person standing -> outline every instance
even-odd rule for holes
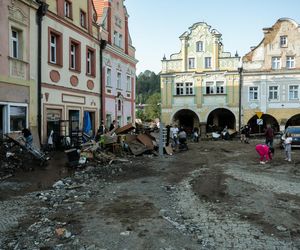
[[[288,133],[287,132],[286,137],[284,141],[285,154],[286,156],[285,160],[289,161],[290,163],[291,161],[291,151],[292,137],[290,133]]]
[[[118,122],[115,120],[114,119],[110,126],[109,131],[115,130],[118,126]]]
[[[273,148],[273,146],[274,132],[270,124],[268,124],[267,127],[266,132],[265,130],[266,144],[267,145],[272,148]]]

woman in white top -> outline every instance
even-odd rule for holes
[[[287,132],[286,137],[284,141],[285,152],[286,158],[284,159],[290,162],[291,162],[291,150],[292,138],[290,133],[288,133]]]

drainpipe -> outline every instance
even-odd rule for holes
[[[241,117],[242,101],[242,90],[243,80],[242,76],[243,78],[242,72],[243,74],[243,70],[242,66],[238,68],[239,78],[239,132],[241,132]]]
[[[49,5],[44,2],[45,1],[38,0],[37,1],[40,5],[38,9],[36,14],[38,30],[38,47],[37,76],[37,102],[38,108],[37,106],[38,112],[37,117],[38,127],[38,131],[40,146],[41,144],[41,127],[42,121],[41,117],[42,117],[41,107],[42,105],[41,101],[42,97],[41,86],[42,79],[41,81],[42,75],[42,25],[42,21],[48,9]]]
[[[103,78],[103,74],[102,70],[103,66],[103,51],[105,48],[107,44],[107,41],[102,39],[100,41],[100,101],[101,105],[100,120],[100,125],[103,119],[104,121],[103,112],[104,112],[103,110],[105,99],[104,97],[105,93],[103,91],[103,85],[104,87]]]

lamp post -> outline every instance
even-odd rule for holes
[[[242,72],[243,74],[243,69],[242,65],[238,68],[239,78],[239,133],[241,130],[241,117],[242,101],[242,88],[243,80],[242,76],[243,78]]]
[[[160,103],[156,104],[160,107],[159,125],[159,156],[163,156],[163,145],[164,147],[163,143],[164,145],[163,140],[163,130],[164,126],[162,122],[162,103]]]

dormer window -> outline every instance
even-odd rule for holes
[[[280,36],[280,47],[287,47],[287,41],[288,43],[287,37],[288,36]]]

